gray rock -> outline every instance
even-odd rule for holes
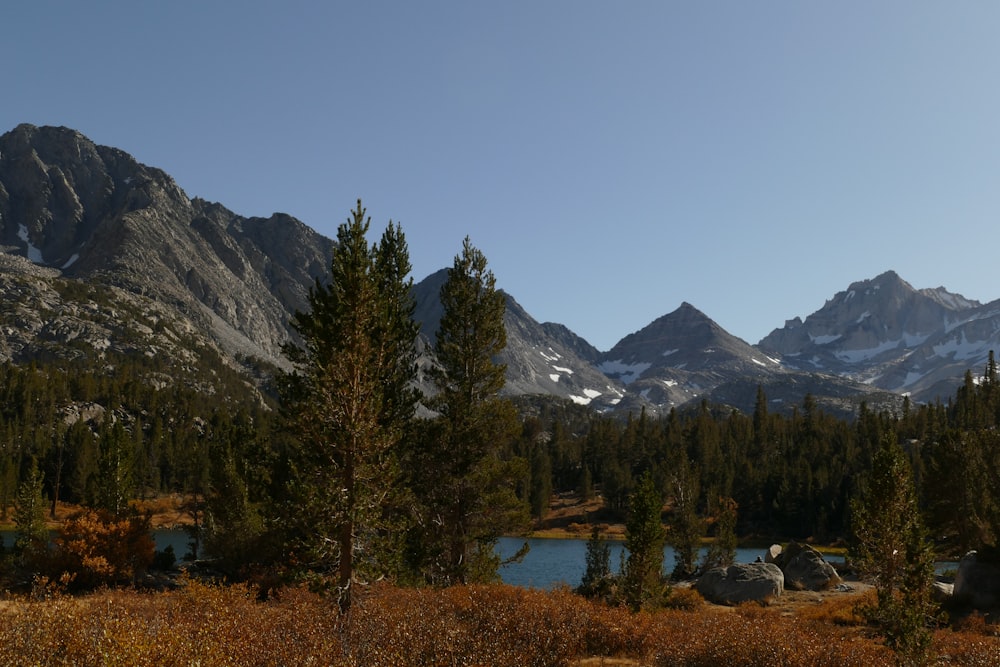
[[[722,568],[713,568],[700,577],[695,586],[696,590],[709,601],[719,604],[733,605],[748,601],[754,601],[765,604],[781,595],[784,589],[784,576],[780,568],[771,563],[741,563]]]
[[[775,554],[773,553],[776,545],[771,547],[768,554],[772,562],[780,568],[784,574],[786,587],[791,590],[808,590],[813,591],[826,590],[839,584],[842,580],[833,567],[827,563],[821,554],[813,548],[793,541],[784,549]]]
[[[1000,564],[993,562],[983,561],[976,551],[970,551],[960,561],[953,588],[953,601],[958,604],[965,604],[977,609],[989,609],[1000,606]]]

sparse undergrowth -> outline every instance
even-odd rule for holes
[[[426,665],[533,666],[592,664],[591,657],[630,658],[640,665],[662,666],[683,665],[891,665],[894,656],[840,606],[830,606],[828,616],[816,608],[807,615],[791,616],[751,604],[725,611],[706,605],[693,605],[693,611],[669,610],[636,613],[593,603],[564,590],[545,592],[499,585],[417,590],[380,586],[364,592],[347,621],[340,619],[330,601],[301,589],[287,589],[276,599],[260,603],[254,591],[242,586],[210,586],[191,581],[179,591],[151,594],[127,591],[104,591],[81,597],[52,594],[51,587],[40,589],[42,599],[17,599],[0,603],[0,665],[261,665],[422,666]],[[937,630],[933,644],[940,664],[991,665],[1000,662],[1000,641],[985,624],[971,623],[957,631]]]

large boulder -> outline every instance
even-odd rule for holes
[[[989,609],[1000,607],[1000,563],[982,559],[976,551],[969,551],[960,561],[953,588],[953,601],[957,604],[965,604],[977,609]]]
[[[792,541],[783,549],[777,545],[773,545],[767,552],[765,560],[778,566],[784,574],[785,586],[791,590],[808,590],[813,591],[826,590],[840,584],[842,580],[835,570],[818,551],[811,547]]]
[[[729,566],[710,569],[699,578],[695,585],[696,590],[706,599],[717,604],[733,605],[748,601],[754,601],[765,604],[781,595],[784,589],[784,574],[775,564],[756,562],[757,563],[735,564]]]

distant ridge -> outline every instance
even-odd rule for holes
[[[187,196],[165,171],[143,165],[120,149],[98,146],[74,129],[22,125],[0,136],[0,313],[0,360],[25,363],[34,359],[100,359],[110,350],[162,359],[180,370],[191,363],[207,348],[256,383],[262,366],[286,366],[280,347],[293,336],[287,324],[294,313],[307,307],[307,292],[317,279],[326,280],[335,243],[287,214],[243,218],[221,204]],[[981,373],[990,350],[1000,348],[1000,300],[983,305],[942,288],[916,290],[891,270],[871,279],[853,283],[804,320],[795,317],[754,346],[732,335],[687,301],[602,352],[560,323],[539,323],[507,293],[508,346],[500,360],[508,366],[507,394],[570,402],[604,412],[662,414],[706,401],[733,409],[752,410],[757,387],[763,387],[776,410],[792,410],[808,393],[822,408],[848,415],[861,403],[898,410],[905,394],[918,401],[948,400],[968,369]],[[422,369],[433,365],[432,342],[442,310],[437,297],[447,272],[443,269],[419,281],[413,289],[422,330]]]

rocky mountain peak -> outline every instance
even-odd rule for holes
[[[689,303],[683,302],[677,309],[655,320],[644,328],[625,337],[610,350],[600,356],[603,362],[613,362],[626,365],[636,365],[647,364],[651,367],[665,365],[676,366],[676,359],[685,359],[687,364],[703,365],[696,358],[705,353],[739,354],[750,347],[746,343],[731,335],[701,311]]]
[[[956,321],[973,303],[960,296],[941,291],[918,291],[892,271],[888,271],[873,279],[856,282],[826,302],[823,308],[806,318],[804,323],[775,330],[761,341],[759,346],[770,353],[781,355],[787,362],[800,367],[803,363],[814,368],[843,370],[852,365],[887,361],[925,340],[950,322]]]
[[[0,244],[38,265],[49,267],[65,278],[85,279],[170,304],[229,353],[255,356],[281,364],[280,346],[288,337],[287,321],[295,310],[304,306],[309,284],[328,270],[333,243],[288,216],[275,215],[267,219],[244,219],[219,205],[190,200],[168,174],[141,164],[122,150],[96,145],[78,132],[65,128],[21,125],[0,137]]]

